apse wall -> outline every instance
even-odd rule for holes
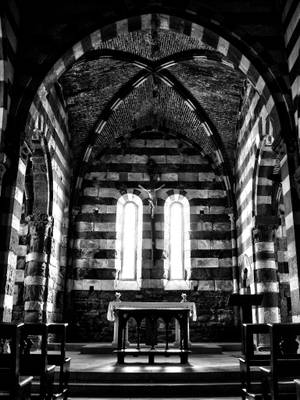
[[[232,291],[232,266],[231,223],[228,213],[226,191],[221,177],[216,175],[210,162],[200,154],[199,149],[157,132],[145,132],[130,140],[125,148],[115,147],[107,149],[101,157],[96,156],[84,178],[74,229],[74,245],[72,251],[73,279],[70,292],[68,317],[74,339],[112,341],[112,323],[107,321],[106,314],[109,301],[114,300],[116,288],[116,210],[117,200],[125,193],[134,193],[142,199],[143,203],[142,280],[140,290],[122,290],[121,300],[146,301],[180,301],[182,292],[187,293],[188,301],[195,301],[198,315],[198,322],[191,322],[191,340],[227,339],[233,332],[233,315],[227,304],[229,295]],[[179,193],[188,199],[190,206],[190,245],[191,267],[189,290],[180,287],[169,290],[164,289],[164,205],[167,197]],[[146,192],[138,186],[149,187],[149,174],[148,167],[149,159],[155,162],[155,172],[158,177],[157,188],[164,185],[157,193],[157,207],[155,213],[155,261],[153,266],[151,258],[151,217]]]

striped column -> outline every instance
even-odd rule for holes
[[[0,230],[0,317],[0,321],[11,321],[13,302],[14,287],[17,258],[17,254],[19,243],[19,231],[26,171],[27,162],[30,151],[25,141],[20,150],[20,158],[11,164],[4,177],[3,191],[0,204],[1,217]]]
[[[279,285],[277,271],[277,266],[275,256],[275,235],[276,223],[269,221],[265,224],[256,224],[255,228],[253,228],[253,237],[255,257],[254,279],[256,283],[256,289],[258,294],[263,293],[264,295],[262,304],[258,306],[257,315],[257,323],[269,323],[280,322],[279,297]],[[267,217],[271,220],[272,217]]]
[[[26,258],[24,285],[24,311],[25,309],[24,318],[25,322],[47,322],[47,303],[48,291],[49,269],[49,256],[51,249],[49,242],[51,239],[51,229],[53,222],[52,218],[45,214],[35,214],[29,217],[29,251]]]
[[[299,239],[300,235],[300,224],[299,217],[300,213],[299,208],[299,198],[297,198],[296,192],[291,184],[290,171],[293,170],[294,164],[292,159],[292,155],[288,155],[286,151],[286,146],[283,143],[281,146],[285,151],[282,151],[283,155],[280,161],[280,167],[282,186],[282,190],[285,212],[285,220],[287,243],[287,248],[289,272],[289,279],[291,298],[292,318],[294,322],[300,322],[300,286],[299,282],[300,248],[300,243]],[[296,187],[298,182],[294,182]]]
[[[239,269],[237,263],[237,251],[236,230],[236,218],[234,214],[233,213],[229,213],[228,215],[230,219],[231,227],[231,235],[232,255],[232,267],[233,287],[233,293],[238,293],[239,291]]]

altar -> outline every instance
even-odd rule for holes
[[[141,354],[147,354],[149,357],[149,363],[153,363],[155,354],[172,355],[179,355],[182,363],[186,363],[189,350],[189,319],[192,318],[195,322],[197,318],[195,303],[191,302],[131,302],[111,301],[108,306],[107,319],[114,322],[114,335],[112,344],[116,349],[118,356],[118,362],[123,363],[126,354],[136,355]],[[141,323],[144,318],[150,320],[150,348],[141,348],[140,337],[140,331]],[[155,346],[155,329],[158,319],[162,319],[165,324],[165,347],[158,349]],[[127,332],[127,323],[131,317],[136,321],[137,329],[136,348],[134,349],[129,347]],[[169,346],[168,329],[170,322],[175,319],[175,342],[171,350]]]

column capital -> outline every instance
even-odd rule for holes
[[[20,158],[26,163],[28,159],[31,154],[31,149],[29,145],[26,141],[24,141],[20,148]]]
[[[252,233],[253,239],[255,243],[264,242],[271,242],[275,240],[275,231],[277,227],[278,226],[272,225],[258,225],[253,228]]]
[[[0,152],[0,195],[1,197],[2,190],[2,186],[3,178],[6,172],[8,167],[9,167],[10,163],[9,159],[6,153],[2,152]]]
[[[53,225],[53,217],[39,211],[34,211],[31,215],[27,216],[26,219],[29,225],[29,227],[35,230],[45,230],[49,227]]]
[[[228,208],[227,211],[228,216],[230,221],[232,225],[236,223],[236,216],[232,209],[230,208]]]
[[[280,220],[278,216],[270,216],[266,215],[268,216],[255,216],[254,221],[254,226],[252,232],[253,239],[255,243],[262,242],[270,242],[275,240],[275,231],[280,224]]]
[[[0,150],[0,164],[8,166],[9,164],[9,159],[6,153],[2,151],[2,153]]]

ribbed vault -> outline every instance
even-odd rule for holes
[[[158,29],[154,27],[151,31],[138,31],[122,34],[113,39],[102,42],[98,48],[86,54],[76,62],[62,76],[60,80],[68,113],[74,156],[74,168],[79,172],[84,164],[89,162],[90,155],[94,156],[109,146],[122,144],[132,132],[154,129],[158,131],[177,132],[197,145],[206,156],[227,175],[233,166],[236,139],[235,130],[245,77],[223,58],[221,54],[205,45],[198,40],[180,33]]]

